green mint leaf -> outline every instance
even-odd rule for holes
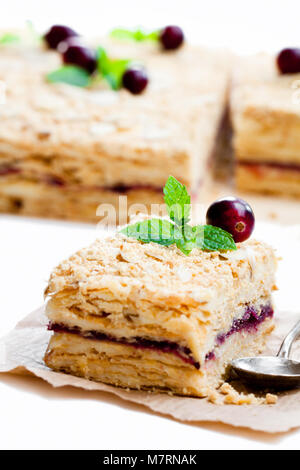
[[[134,40],[134,31],[126,29],[120,28],[115,28],[110,32],[110,36],[115,39],[122,40]]]
[[[107,73],[107,72],[109,68],[109,59],[105,49],[102,47],[98,47],[97,50],[97,61],[98,71],[101,73]]]
[[[203,250],[214,251],[218,251],[237,250],[236,245],[231,234],[221,228],[209,225],[205,225],[201,226],[196,226],[192,228],[195,234],[195,243],[197,247]]]
[[[49,82],[54,83],[60,82],[65,83],[72,85],[82,87],[87,87],[90,83],[90,76],[87,71],[79,67],[70,65],[65,65],[54,71],[48,73],[46,77]]]
[[[113,90],[117,90],[121,88],[122,84],[122,78],[124,73],[128,66],[131,61],[128,59],[117,59],[113,60],[109,58],[104,48],[99,47],[97,51],[97,59],[98,71],[109,84]]]
[[[127,68],[129,63],[130,63],[130,60],[124,59],[120,59],[122,60],[118,60],[110,61],[110,65],[109,70],[105,75],[104,73],[104,77],[108,82],[111,85],[112,89],[117,90],[121,88],[122,84],[122,80],[124,73]]]
[[[190,253],[196,246],[195,240],[188,240],[184,238],[182,238],[176,241],[176,246],[186,255],[190,254]]]
[[[190,197],[185,186],[180,183],[177,179],[170,175],[163,190],[164,194],[164,199],[167,206],[167,210],[171,219],[176,225],[181,226],[185,225],[189,221],[190,211]]]
[[[120,40],[130,40],[139,42],[144,41],[150,40],[151,41],[158,41],[159,37],[159,31],[156,30],[151,32],[147,33],[141,29],[131,30],[121,28],[117,28],[113,30],[112,30],[110,34],[111,37]]]
[[[165,246],[169,246],[175,243],[179,240],[182,236],[181,232],[169,221],[164,219],[148,219],[128,226],[121,230],[120,233],[124,234],[131,238],[134,238],[145,243],[154,242]]]
[[[20,36],[19,36],[15,34],[9,33],[5,33],[1,36],[0,37],[0,45],[4,45],[18,42],[21,40]]]

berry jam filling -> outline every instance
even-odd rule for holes
[[[94,190],[109,191],[118,193],[125,194],[131,191],[136,191],[141,190],[152,191],[162,193],[162,188],[158,186],[154,186],[146,184],[137,184],[127,185],[119,184],[111,186],[93,186],[73,185],[63,180],[62,178],[51,175],[45,175],[41,176],[35,175],[28,175],[28,179],[34,178],[34,179],[51,186],[70,188],[71,187],[77,190]],[[14,167],[0,167],[0,177],[5,176],[23,173],[21,169]]]
[[[0,176],[5,176],[13,174],[17,174],[21,172],[22,171],[17,168],[13,167],[7,167],[3,166],[5,167],[0,167]]]
[[[259,315],[258,314],[254,307],[248,306],[242,318],[234,320],[231,329],[226,333],[219,334],[217,337],[217,344],[220,345],[224,343],[226,339],[230,337],[232,334],[237,333],[242,331],[246,331],[248,333],[252,333],[256,331],[258,326],[267,318],[271,318],[273,315],[273,310],[270,304],[265,306],[261,307],[261,311]]]
[[[185,362],[192,365],[197,369],[200,369],[200,364],[192,356],[191,350],[187,347],[182,346],[174,342],[168,341],[155,341],[138,337],[134,337],[129,340],[124,338],[118,338],[95,331],[82,332],[79,327],[68,327],[62,324],[49,322],[48,330],[58,333],[63,333],[76,334],[91,339],[103,341],[109,341],[120,344],[132,346],[137,349],[148,349],[160,352],[173,354]],[[270,304],[262,307],[259,315],[254,307],[247,307],[245,312],[242,318],[234,320],[230,329],[227,333],[218,334],[216,341],[216,346],[222,345],[226,339],[235,333],[243,331],[250,333],[256,332],[258,327],[265,319],[273,317],[273,310]],[[215,349],[206,354],[205,361],[216,360]]]
[[[287,170],[300,171],[300,164],[294,163],[290,163],[268,162],[263,162],[263,163],[252,161],[248,161],[247,160],[238,162],[239,167],[240,166],[245,166],[251,168],[249,169],[253,168],[254,171],[258,171],[258,173],[260,169],[268,168],[272,168],[280,170]]]
[[[200,364],[193,359],[189,348],[181,346],[176,343],[168,341],[155,341],[143,338],[134,337],[130,340],[122,338],[118,338],[95,331],[91,331],[83,333],[78,327],[67,327],[62,324],[49,322],[48,329],[57,333],[71,333],[86,337],[90,339],[111,341],[112,342],[125,345],[129,345],[138,349],[149,349],[166,353],[171,353],[183,360],[183,361],[192,365],[198,369],[200,368]]]

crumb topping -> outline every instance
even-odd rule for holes
[[[268,296],[270,287],[274,285],[273,273],[276,262],[273,250],[266,244],[253,240],[238,245],[237,251],[224,253],[214,252],[206,252],[196,249],[188,256],[184,255],[176,246],[166,247],[153,243],[145,244],[122,235],[118,234],[115,236],[97,240],[90,246],[81,250],[59,265],[52,274],[45,294],[53,296],[61,291],[72,290],[79,290],[83,296],[92,291],[100,291],[109,286],[113,292],[116,287],[119,297],[148,298],[150,302],[152,296],[163,299],[172,297],[175,303],[180,299],[184,299],[191,305],[208,303],[216,296],[216,292],[223,292],[229,296],[236,295],[236,288],[245,289],[251,285],[257,289],[265,288]]]

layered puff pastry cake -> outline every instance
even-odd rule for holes
[[[121,387],[171,393],[190,396],[204,397],[220,384],[227,365],[232,359],[242,356],[257,355],[263,348],[267,337],[273,329],[273,312],[271,292],[274,288],[275,257],[272,249],[263,243],[253,240],[237,245],[237,250],[229,252],[210,252],[194,249],[188,257],[174,246],[168,247],[152,243],[143,243],[120,234],[96,241],[89,247],[80,251],[65,261],[53,271],[46,292],[49,297],[46,310],[50,321],[49,328],[53,333],[45,357],[46,364],[54,370]]]
[[[195,194],[203,182],[226,101],[229,61],[225,53],[184,45],[178,51],[164,52],[156,44],[124,42],[108,39],[99,43],[104,46],[112,58],[132,58],[145,66],[149,77],[149,84],[143,94],[134,96],[124,89],[113,91],[103,79],[89,88],[81,88],[63,83],[49,83],[46,79],[47,74],[61,66],[61,58],[58,52],[38,46],[13,45],[1,46],[0,63],[0,80],[6,83],[6,102],[0,108],[0,212],[88,221],[99,221],[96,211],[101,203],[112,204],[119,210],[119,195],[128,195],[128,204],[143,203],[148,210],[149,203],[162,203],[161,190],[164,182],[170,173],[180,178]],[[119,214],[122,223],[128,212],[126,207],[123,214]]]
[[[300,124],[299,87],[300,73],[286,74],[280,74],[277,66],[275,57],[267,54],[260,54],[250,57],[240,58],[236,65],[233,76],[233,87],[231,99],[231,113],[234,135],[233,141],[236,158],[236,178],[238,189],[300,197]]]

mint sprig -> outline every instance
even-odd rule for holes
[[[15,43],[20,41],[21,40],[20,36],[17,35],[12,33],[4,33],[4,34],[0,36],[0,45],[3,45]]]
[[[121,28],[116,28],[110,32],[110,36],[115,39],[122,40],[128,40],[140,42],[145,41],[158,41],[160,32],[158,31],[160,30],[155,30],[150,32],[146,32],[140,28],[134,29],[136,30],[132,30]]]
[[[165,219],[148,219],[150,220],[145,220],[126,227],[119,232],[123,233],[129,237],[134,238],[145,243],[154,242],[165,246],[169,246],[177,242],[176,241],[181,239],[181,233],[176,226],[169,221]]]
[[[230,233],[218,227],[210,225],[201,225],[193,227],[195,234],[195,243],[197,247],[203,250],[213,251],[236,250],[236,246],[232,236]]]
[[[121,88],[122,84],[122,78],[125,71],[128,67],[131,61],[130,59],[110,59],[107,54],[103,47],[99,47],[97,50],[97,61],[98,71],[102,76],[110,85],[113,90],[117,90]]]
[[[87,87],[91,81],[89,73],[83,69],[83,68],[71,65],[65,65],[56,70],[53,71],[47,74],[46,77],[47,80],[52,83],[56,83],[61,82],[80,87]]]
[[[60,82],[81,87],[86,87],[96,82],[100,79],[105,79],[113,90],[119,90],[122,86],[122,78],[131,61],[130,59],[112,59],[108,57],[106,50],[102,47],[98,47],[97,52],[97,73],[91,76],[86,70],[78,66],[72,65],[65,65],[47,74],[46,79],[50,82],[55,83]]]
[[[164,196],[164,200],[166,204],[168,213],[170,218],[175,224],[179,226],[183,226],[187,224],[189,220],[190,212],[190,196],[187,191],[186,187],[183,185],[172,176],[170,176],[167,181],[165,186],[163,189]]]
[[[195,248],[207,251],[219,251],[236,250],[236,245],[231,234],[218,227],[207,225],[202,225],[192,226],[188,224],[190,217],[190,212],[191,208],[190,201],[190,197],[185,186],[184,187],[177,179],[170,175],[163,190],[165,201],[170,220],[157,218],[145,220],[126,227],[120,230],[120,233],[145,243],[153,242],[165,246],[176,245],[186,256]]]

